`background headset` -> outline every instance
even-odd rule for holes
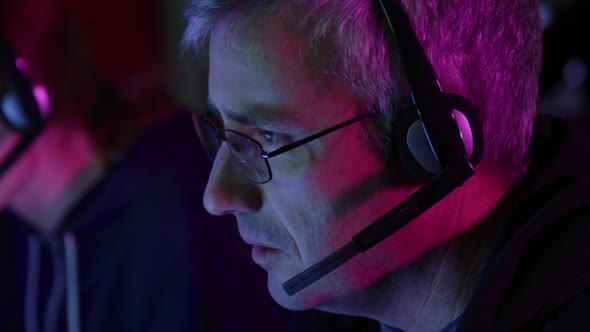
[[[474,174],[474,168],[481,158],[483,147],[482,133],[475,108],[465,97],[443,92],[437,79],[433,68],[418,40],[407,15],[397,0],[371,0],[375,11],[386,31],[385,35],[390,54],[397,54],[399,58],[389,57],[393,67],[400,61],[404,69],[408,83],[412,105],[409,109],[397,112],[392,123],[392,138],[397,147],[397,153],[404,166],[409,172],[425,182],[423,186],[398,205],[355,235],[350,242],[322,260],[284,283],[283,287],[288,294],[292,295],[318,280],[356,255],[369,249],[407,224],[452,192]]]
[[[6,39],[0,33],[0,121],[2,125],[17,133],[21,134],[21,140],[0,163],[0,177],[11,166],[33,141],[36,136],[40,133],[51,113],[51,105],[48,93],[46,88],[37,84],[33,85],[24,72],[27,63],[21,58],[17,57]]]

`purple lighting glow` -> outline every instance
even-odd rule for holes
[[[45,120],[50,115],[51,107],[51,103],[48,92],[47,91],[43,86],[39,85],[35,85],[33,88],[33,94],[39,106],[40,111],[42,115]]]
[[[27,63],[25,59],[21,57],[17,57],[15,63],[17,68],[22,72],[26,71],[27,67]]]

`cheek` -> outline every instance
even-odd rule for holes
[[[281,224],[282,231],[288,234],[294,248],[290,248],[298,254],[290,253],[299,256],[303,264],[308,265],[315,263],[317,259],[328,253],[340,243],[335,239],[334,224],[334,216],[331,204],[317,189],[313,183],[305,181],[296,181],[288,184],[284,182],[279,185],[277,184],[267,191],[265,201],[268,211],[273,214],[277,222]]]
[[[33,167],[34,162],[31,155],[30,151],[26,151],[2,174],[0,174],[0,210],[14,202],[16,195],[26,184],[34,170]],[[0,162],[4,160],[6,150],[0,153]],[[10,142],[2,142],[2,148],[12,144],[4,144]]]
[[[346,128],[341,135],[335,135],[335,139],[326,139],[324,143],[331,143],[329,149],[309,149],[304,153],[298,152],[298,157],[305,158],[305,165],[298,164],[289,169],[298,171],[286,172],[287,167],[274,167],[277,171],[272,181],[265,185],[265,202],[268,208],[280,221],[285,231],[290,235],[304,264],[309,266],[351,240],[352,236],[365,225],[367,220],[373,220],[375,211],[367,211],[366,205],[372,195],[382,189],[383,183],[379,177],[383,169],[383,162],[367,145],[361,136],[359,128]],[[276,166],[278,159],[271,167]]]
[[[19,135],[9,132],[9,130],[3,127],[0,122],[0,162],[4,160],[9,153],[13,150],[18,143],[20,139]]]
[[[368,184],[372,183],[374,178],[383,170],[383,162],[374,150],[366,141],[362,136],[359,128],[352,127],[337,137],[331,138],[330,148],[315,156],[315,160],[310,161],[316,165],[310,172],[310,177],[313,178],[317,189],[323,197],[333,201],[342,201],[348,204],[353,204],[348,199],[357,196],[359,192],[365,191]]]

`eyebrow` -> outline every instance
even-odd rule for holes
[[[276,107],[272,107],[264,104],[252,104],[241,110],[223,109],[223,114],[231,121],[236,122],[242,125],[248,125],[256,127],[290,128],[293,128],[293,124],[296,119],[295,112],[282,112],[279,116],[276,111]],[[220,116],[221,112],[217,106],[208,97],[207,102],[208,111],[216,115]]]

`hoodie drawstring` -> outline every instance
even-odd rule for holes
[[[27,271],[26,275],[24,313],[25,311],[24,320],[25,332],[38,332],[38,305],[37,301],[39,293],[40,258],[41,252],[41,247],[40,240],[34,236],[29,236],[27,239]]]
[[[67,232],[63,237],[63,243],[49,239],[49,243],[53,266],[54,277],[47,300],[44,304],[45,310],[43,332],[56,332],[59,324],[58,320],[65,287],[66,302],[67,332],[80,332],[79,286],[78,281],[77,246],[75,235]],[[24,316],[25,332],[39,332],[39,294],[42,252],[41,238],[36,235],[30,235],[27,240],[27,265],[25,291]]]
[[[46,303],[45,302],[44,332],[57,332],[59,321],[60,305],[62,302],[64,295],[64,261],[62,252],[63,250],[61,243],[54,238],[47,238],[49,246],[53,267],[53,279]]]
[[[68,332],[80,332],[80,319],[79,296],[78,274],[77,253],[77,245],[75,235],[72,233],[66,233],[64,237],[65,260],[66,278],[67,320]]]

